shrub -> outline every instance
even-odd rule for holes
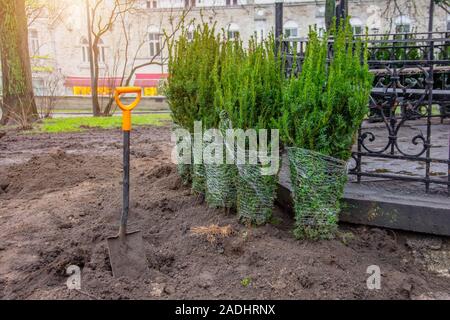
[[[214,97],[214,112],[220,116],[219,129],[223,136],[226,137],[226,131],[233,128],[232,122],[229,116],[234,114],[236,109],[238,99],[236,93],[239,88],[240,83],[236,80],[245,55],[241,40],[227,40],[224,35],[212,72]],[[206,173],[206,200],[210,206],[215,207],[234,208],[236,205],[236,186],[237,170],[234,165],[222,164],[207,164],[205,169]]]
[[[213,69],[216,63],[219,52],[220,40],[218,35],[216,35],[215,26],[210,26],[205,23],[196,27],[192,39],[190,39],[186,28],[182,28],[181,34],[179,38],[175,40],[168,39],[169,47],[169,76],[165,91],[172,114],[174,123],[193,132],[195,121],[203,121],[205,127],[211,127],[218,124],[219,117],[217,113],[213,112],[212,108],[214,101],[214,87],[211,85],[213,81]]]
[[[169,40],[169,74],[168,83],[165,90],[169,105],[171,109],[174,123],[194,133],[194,121],[202,121],[205,128],[210,128],[216,126],[219,120],[218,114],[213,110],[214,99],[213,70],[216,64],[219,53],[220,45],[220,39],[215,30],[215,26],[210,27],[206,22],[196,27],[191,40],[189,37],[187,29],[183,27],[180,37],[176,40]],[[203,164],[194,164],[192,167],[192,183],[193,191],[197,193],[205,193],[205,169]],[[194,159],[199,157],[202,158],[202,154],[194,154]],[[180,166],[184,173],[186,170],[186,166]]]
[[[284,144],[295,149],[289,149],[289,156],[296,215],[296,228],[295,232],[298,237],[316,238],[330,238],[337,225],[337,215],[340,209],[339,204],[346,181],[345,162],[350,158],[357,131],[368,111],[368,104],[372,83],[372,76],[369,72],[367,62],[367,46],[360,40],[354,41],[350,25],[347,19],[341,26],[330,31],[333,40],[331,61],[327,64],[329,37],[327,33],[321,40],[315,29],[311,29],[302,72],[298,78],[293,76],[288,79],[283,95],[283,112],[279,122]]]
[[[258,129],[276,129],[276,121],[281,113],[282,101],[282,89],[284,81],[284,76],[282,70],[282,61],[274,50],[275,46],[274,36],[270,35],[266,41],[258,42],[255,38],[251,38],[245,59],[242,62],[238,79],[239,84],[237,92],[238,100],[238,109],[233,114],[232,120],[234,125],[245,130],[249,128]]]
[[[302,72],[299,78],[291,76],[285,88],[283,96],[283,110],[279,125],[282,132],[282,140],[287,145],[316,151],[328,156],[332,156],[344,160],[349,159],[357,130],[368,111],[368,102],[373,78],[368,69],[367,60],[367,46],[360,40],[353,41],[351,28],[348,21],[336,31],[331,31],[334,36],[333,51],[333,57],[327,66],[328,34],[320,40],[315,29],[310,29],[309,40]]]
[[[282,60],[274,53],[275,43],[272,35],[266,41],[258,42],[255,38],[251,38],[248,49],[237,74],[238,81],[236,110],[232,112],[232,121],[235,126],[243,130],[252,129],[275,129],[280,114],[282,105],[282,91],[284,80],[282,69]],[[238,214],[242,222],[260,225],[269,222],[271,218],[277,187],[277,181],[276,176],[262,176],[260,164],[244,164],[238,166],[237,193],[237,200]]]
[[[249,41],[248,48],[244,49],[241,40],[227,40],[225,31],[222,36],[216,35],[215,28],[204,24],[196,28],[192,39],[188,39],[187,29],[183,29],[179,39],[169,43],[169,76],[166,93],[173,115],[173,119],[176,124],[193,132],[195,120],[203,120],[204,129],[221,127],[222,134],[230,128],[250,129],[272,128],[276,125],[282,106],[282,88],[284,81],[280,59],[275,55],[273,35],[266,41],[258,42],[254,37]],[[242,186],[238,203],[252,203],[251,209],[237,208],[242,213],[246,210],[246,216],[255,216],[250,222],[264,223],[266,219],[255,218],[260,214],[269,218],[272,209],[276,187],[276,178],[267,179],[260,177],[260,165],[253,165],[252,170],[221,165],[210,165],[206,167],[195,163],[192,167],[192,182],[193,190],[200,193],[206,192],[206,200],[213,206],[232,207],[236,201],[235,185]],[[257,176],[246,176],[248,172],[257,173]],[[228,118],[220,121],[221,114]],[[246,180],[246,191],[242,192]],[[195,159],[201,156],[193,154]],[[235,176],[240,172],[239,179]],[[186,171],[184,166],[181,173]]]

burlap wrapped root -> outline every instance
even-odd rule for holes
[[[237,192],[237,210],[240,221],[245,224],[260,225],[268,223],[272,217],[278,181],[277,175],[262,175],[261,165],[243,164],[245,165],[238,165]]]
[[[290,148],[288,151],[295,209],[295,217],[296,221],[294,233],[297,238],[317,240],[322,239],[329,239],[333,238],[338,226],[338,216],[341,208],[340,201],[342,197],[347,178],[346,163],[341,160],[325,156],[319,153],[304,149],[298,148]]]

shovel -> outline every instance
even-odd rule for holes
[[[141,97],[141,88],[137,87],[119,87],[115,89],[115,101],[123,112],[123,125],[122,129],[124,134],[124,141],[123,164],[124,171],[123,188],[123,207],[121,216],[119,232],[118,236],[107,239],[110,260],[113,276],[117,278],[122,277],[127,277],[133,279],[137,279],[147,271],[147,263],[141,231],[127,232],[127,223],[129,211],[129,199],[130,143],[131,121],[131,111],[139,104]],[[124,105],[120,100],[120,95],[128,93],[133,93],[137,94],[135,101],[129,105]]]

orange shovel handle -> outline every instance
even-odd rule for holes
[[[123,131],[131,131],[131,112],[139,103],[141,99],[142,95],[142,88],[138,87],[116,87],[114,94],[115,100],[117,104],[123,112],[123,125],[122,127]],[[121,102],[120,97],[123,94],[129,94],[134,93],[138,95],[135,100],[129,105],[125,105]]]

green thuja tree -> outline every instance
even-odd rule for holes
[[[167,36],[169,52],[169,61],[168,65],[169,73],[169,77],[164,89],[170,109],[175,129],[180,128],[185,129],[192,133],[195,116],[195,110],[193,109],[195,98],[195,89],[196,79],[191,76],[193,71],[192,56],[189,54],[193,48],[189,45],[187,29],[182,26],[181,35],[177,40],[171,39]],[[192,174],[192,167],[190,163],[178,163],[178,171],[184,184],[191,182]],[[183,150],[178,150],[180,157]]]
[[[367,44],[360,39],[354,40],[350,25],[348,21],[337,30],[332,30],[333,40],[333,56],[330,62],[327,62],[328,34],[320,40],[315,29],[310,29],[308,45],[300,77],[291,76],[284,87],[283,92],[283,110],[279,119],[279,126],[282,131],[282,139],[285,145],[299,147],[315,151],[343,160],[348,160],[351,154],[351,149],[355,141],[355,135],[361,123],[368,111],[368,103],[373,77],[369,71],[367,60]]]
[[[215,115],[219,115],[219,129],[225,141],[226,134],[228,130],[233,128],[232,117],[236,111],[237,97],[236,93],[239,87],[238,75],[245,55],[241,40],[237,39],[230,40],[225,37],[225,32],[223,32],[223,37],[219,47],[219,52],[216,56],[215,62],[211,73],[214,96],[213,106]],[[237,169],[235,165],[227,164],[223,157],[224,164],[209,164],[205,165],[206,175],[206,199],[209,205],[213,207],[222,207],[228,210],[236,206],[236,185]],[[227,150],[223,149],[225,155]]]
[[[197,83],[196,102],[195,107],[198,111],[196,121],[202,121],[202,130],[206,130],[218,127],[219,119],[219,115],[214,108],[214,96],[215,92],[214,81],[214,72],[216,65],[218,56],[220,52],[220,39],[216,32],[214,27],[209,27],[208,24],[204,24],[198,27],[193,39],[194,52],[193,56],[197,59]],[[193,167],[193,182],[192,187],[195,192],[200,193],[207,193],[207,187],[206,180],[207,176],[205,166],[202,160],[202,164],[195,163]],[[196,159],[203,159],[203,148],[198,149],[194,148],[194,162]]]
[[[333,28],[321,40],[314,28],[310,30],[308,46],[301,75],[297,77],[291,76],[284,87],[283,94],[283,112],[279,120],[279,125],[282,131],[282,140],[288,149],[296,217],[295,235],[299,238],[324,239],[332,237],[337,227],[337,216],[340,210],[339,200],[342,196],[346,180],[345,162],[351,157],[351,149],[355,141],[357,131],[368,111],[369,97],[373,78],[369,71],[367,61],[367,43],[353,38],[351,26],[347,20],[337,28]],[[327,61],[329,38],[333,40],[331,61]]]
[[[182,27],[180,38],[174,39],[168,39],[169,47],[169,74],[168,83],[165,90],[172,113],[172,118],[175,124],[194,134],[195,122],[202,121],[203,125],[202,130],[216,126],[219,120],[219,116],[213,108],[214,100],[213,71],[219,52],[220,40],[215,30],[215,25],[211,26],[205,23],[197,26],[191,37],[187,29]],[[205,173],[203,164],[196,163],[192,167],[192,188],[196,193],[205,193]],[[194,149],[193,160],[202,160],[202,150]],[[183,172],[188,171],[182,165]]]
[[[182,28],[181,35],[176,39],[168,38],[169,48],[169,76],[165,91],[172,114],[172,118],[175,124],[194,132],[194,121],[203,121],[204,127],[210,127],[217,125],[219,117],[213,110],[214,97],[213,74],[213,69],[215,65],[217,56],[219,53],[220,39],[216,34],[215,27],[205,23],[196,27],[191,37],[186,28]]]
[[[276,121],[281,113],[282,101],[282,90],[284,79],[281,60],[274,50],[275,44],[272,34],[267,40],[258,41],[253,36],[250,40],[244,57],[241,61],[241,65],[237,71],[238,87],[236,88],[237,100],[235,104],[235,110],[232,114],[232,121],[234,126],[243,130],[252,129],[271,129],[276,128]],[[268,222],[271,218],[277,183],[276,176],[262,175],[260,163],[238,164],[237,195],[237,207],[240,220],[245,223],[260,225]]]

